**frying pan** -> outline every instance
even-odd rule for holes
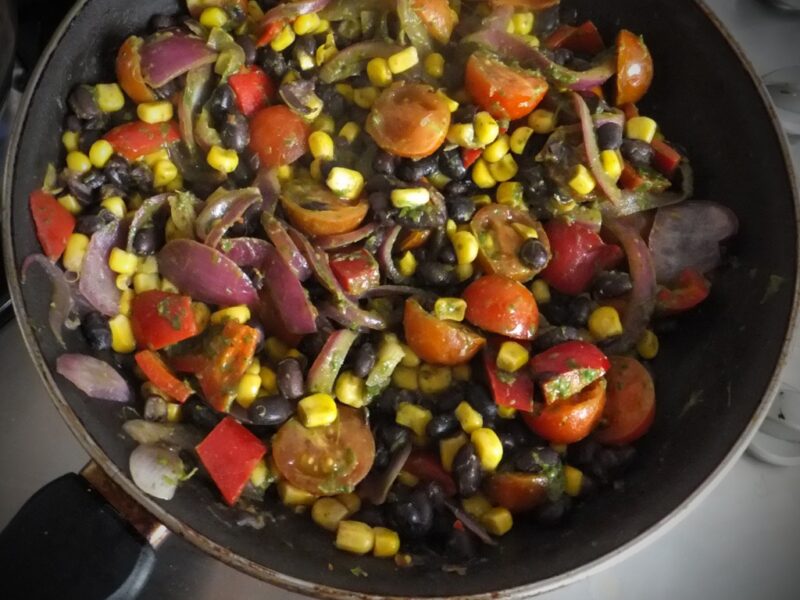
[[[117,405],[88,399],[55,373],[54,362],[61,351],[45,327],[50,290],[47,281],[34,277],[23,287],[17,278],[23,258],[39,250],[27,207],[27,193],[39,186],[47,164],[60,159],[59,128],[65,113],[64,98],[76,83],[111,80],[114,51],[128,33],[144,28],[150,14],[179,10],[178,0],[80,0],[59,28],[30,81],[7,162],[3,190],[3,242],[13,299],[26,344],[62,416],[102,471],[152,517],[210,554],[239,569],[277,585],[318,597],[458,597],[489,598],[503,589],[507,598],[521,598],[562,586],[634,551],[643,541],[654,538],[698,500],[742,452],[765,413],[784,361],[797,310],[797,200],[785,145],[776,127],[774,116],[750,66],[717,21],[700,2],[653,0],[565,0],[609,37],[622,27],[644,34],[655,61],[657,77],[642,109],[685,146],[696,170],[696,197],[714,199],[729,205],[740,218],[740,231],[729,251],[734,258],[716,276],[711,297],[700,309],[683,318],[676,332],[663,336],[660,354],[654,364],[658,403],[656,424],[638,446],[639,457],[621,487],[606,490],[578,507],[562,527],[545,531],[521,519],[496,549],[484,550],[486,559],[463,576],[434,571],[399,572],[391,561],[344,555],[333,548],[330,536],[305,518],[292,516],[277,506],[263,530],[234,526],[235,513],[221,506],[215,491],[201,482],[191,479],[170,502],[159,502],[142,494],[128,478],[127,461],[134,444],[119,433],[124,416]],[[0,562],[5,586],[22,579],[31,565],[16,557],[45,552],[31,539],[42,529],[25,520],[25,528],[10,526],[0,537]],[[48,505],[47,488],[32,499],[39,517],[48,516],[51,527],[80,516],[76,509],[64,516],[64,498]],[[71,351],[88,351],[76,333],[67,339]],[[10,534],[28,533],[9,552]],[[356,578],[350,570],[359,566],[370,575]],[[94,563],[95,580],[108,568]],[[59,550],[61,542],[47,545],[48,553]],[[26,509],[16,519],[32,517]],[[105,554],[113,560],[122,550]],[[58,577],[52,568],[45,579]]]

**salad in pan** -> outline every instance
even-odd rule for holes
[[[479,557],[481,544],[497,544],[519,518],[551,525],[620,477],[635,455],[634,444],[657,420],[656,391],[647,363],[657,358],[660,335],[710,294],[709,272],[721,261],[720,243],[736,231],[736,218],[719,203],[695,200],[688,153],[638,107],[654,76],[653,60],[642,37],[625,29],[601,32],[555,0],[300,0],[294,1],[188,0],[185,14],[153,16],[147,30],[134,32],[118,46],[114,80],[81,83],[70,92],[62,136],[63,161],[47,170],[42,187],[30,193],[30,210],[43,253],[27,257],[22,272],[38,264],[53,281],[49,328],[64,347],[56,371],[88,396],[129,406],[124,432],[137,444],[130,457],[130,477],[146,494],[168,501],[188,477],[204,478],[226,504],[251,513],[281,504],[310,516],[342,551],[392,558],[401,566],[440,561],[462,564]]]

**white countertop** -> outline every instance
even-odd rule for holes
[[[617,600],[621,598],[731,600],[758,598],[770,600],[794,600],[800,596],[800,469],[773,468],[744,455],[713,491],[672,529],[633,556],[589,578],[540,597],[544,600]],[[72,436],[50,401],[25,350],[18,329],[12,324],[0,329],[0,377],[4,390],[0,413],[0,529],[4,526],[26,499],[42,485],[64,473],[82,468],[88,457]],[[283,591],[246,576],[206,556],[173,535],[160,549],[156,570],[141,597],[145,600],[244,598],[268,598],[276,600],[298,600],[302,597]],[[741,44],[760,74],[800,62],[800,18],[771,11],[755,0],[707,0],[709,4]],[[800,388],[800,346],[795,347],[783,379]],[[800,173],[800,143],[793,147],[795,169]]]

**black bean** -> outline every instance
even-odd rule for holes
[[[562,521],[569,511],[572,504],[569,496],[563,495],[556,500],[547,503],[541,506],[536,510],[535,517],[537,522],[542,525],[548,526],[555,525]]]
[[[466,196],[476,193],[477,187],[470,179],[463,179],[461,180],[453,180],[447,183],[444,189],[445,197]]]
[[[382,508],[379,506],[366,504],[353,516],[353,519],[367,524],[372,527],[382,527],[386,525],[386,520],[384,516]]]
[[[393,175],[395,171],[398,161],[397,157],[383,150],[379,150],[375,156],[372,163],[372,167],[375,172],[387,175]]]
[[[460,424],[453,413],[443,413],[433,417],[429,422],[426,429],[427,434],[432,438],[437,440],[448,436],[456,432]]]
[[[254,40],[248,35],[241,35],[234,38],[236,43],[241,47],[244,52],[245,60],[245,65],[252,65],[256,59],[256,48]]]
[[[96,351],[101,351],[110,348],[112,339],[107,317],[96,311],[93,311],[86,314],[81,321],[81,330],[91,348]]]
[[[571,61],[573,56],[573,52],[567,49],[563,48],[558,48],[552,52],[552,61],[560,65],[564,65]]]
[[[472,443],[467,443],[459,449],[454,458],[452,468],[459,494],[463,497],[470,497],[477,493],[480,486],[482,473],[480,461]]]
[[[594,304],[588,296],[582,295],[574,297],[570,300],[567,306],[568,318],[569,323],[574,326],[579,327],[585,326],[594,307]]]
[[[234,150],[238,153],[243,151],[247,146],[250,140],[250,132],[248,119],[243,114],[236,112],[229,112],[223,120],[220,130],[220,137],[225,147]]]
[[[535,203],[550,197],[551,191],[546,175],[544,167],[538,162],[531,162],[526,164],[519,170],[518,177],[523,186],[523,192],[526,203]]]
[[[87,120],[104,116],[97,104],[94,95],[90,87],[85,85],[79,85],[72,90],[68,97],[68,104],[77,117],[83,120]]]
[[[153,187],[153,173],[149,166],[145,163],[141,162],[134,165],[130,171],[131,181],[134,186],[140,191],[144,193],[149,193]]]
[[[289,399],[297,399],[304,395],[305,389],[304,380],[301,366],[299,362],[296,358],[287,358],[278,363],[276,376],[278,389],[283,396]]]
[[[597,139],[598,145],[601,150],[605,150],[609,149],[614,150],[618,149],[621,145],[623,140],[623,128],[618,123],[608,122],[600,126],[597,130]]]
[[[102,135],[107,127],[109,119],[109,117],[106,113],[102,113],[101,116],[95,117],[84,122],[84,130],[80,143],[86,145],[86,151],[81,147],[82,151],[88,152],[88,147]]]
[[[106,183],[101,185],[99,189],[99,197],[104,200],[110,197],[114,197],[118,196],[121,197],[125,195],[125,191],[121,189],[115,185],[111,183]],[[108,179],[106,175],[106,180]]]
[[[567,326],[555,326],[541,332],[535,339],[532,346],[533,351],[538,353],[556,345],[569,341],[582,340],[580,332],[575,327]],[[540,307],[546,306],[546,304]]]
[[[338,93],[333,85],[317,82],[315,86],[315,91],[318,97],[323,101],[325,112],[329,114],[335,119],[341,118],[345,113],[347,109],[346,102],[342,95]]]
[[[539,305],[539,311],[551,325],[558,326],[564,325],[569,322],[568,309],[568,303],[564,301],[551,297],[549,302]]]
[[[433,522],[433,507],[424,490],[414,490],[409,498],[390,503],[387,508],[387,518],[403,539],[419,539],[425,536],[431,529]]]
[[[107,180],[118,187],[123,190],[127,190],[131,183],[130,170],[130,166],[128,162],[124,157],[114,154],[107,162],[104,168],[104,172]]]
[[[459,180],[465,177],[467,170],[464,165],[461,155],[458,149],[454,149],[441,152],[438,157],[438,166],[440,171],[446,176],[454,180]]]
[[[519,247],[518,255],[521,262],[525,265],[537,271],[543,269],[546,265],[549,259],[547,250],[543,243],[538,239],[534,238],[529,238]]]
[[[268,45],[258,49],[256,56],[256,61],[260,67],[266,71],[270,75],[277,79],[281,79],[288,71],[288,65],[284,55],[271,49]]]
[[[166,420],[168,408],[167,403],[162,397],[155,395],[147,397],[145,400],[143,414],[145,420],[153,422],[162,422]]]
[[[381,442],[376,442],[375,456],[373,461],[373,465],[377,468],[382,469],[388,466],[391,457],[387,447]]]
[[[203,430],[211,430],[222,420],[222,416],[198,398],[192,395],[182,406],[182,413],[188,421]]]
[[[439,261],[447,265],[455,265],[457,262],[457,258],[454,250],[452,245],[446,245],[441,248],[437,257]]]
[[[613,298],[618,297],[628,292],[632,289],[632,282],[629,274],[625,272],[615,271],[603,271],[598,274],[593,281],[592,286],[592,292],[595,297],[600,298]]]
[[[406,159],[402,160],[396,170],[398,176],[401,180],[409,182],[416,182],[436,171],[437,165],[437,161],[435,156],[429,156],[418,160]]]
[[[97,231],[106,225],[117,219],[109,210],[102,209],[97,213],[80,215],[76,220],[76,232],[81,233],[90,237]]]
[[[475,201],[470,196],[450,196],[446,198],[446,203],[448,215],[452,220],[458,224],[464,224],[470,222],[476,211]]]
[[[177,21],[173,15],[161,14],[156,14],[151,17],[148,24],[152,31],[157,31],[165,29],[168,29],[177,25]]]
[[[452,121],[455,123],[471,123],[478,112],[478,108],[476,105],[469,103],[461,103],[452,116]]]
[[[558,453],[550,447],[540,447],[538,448],[523,448],[517,451],[514,455],[514,466],[517,470],[529,473],[538,473],[560,466],[561,459]]]
[[[182,90],[181,82],[180,78],[176,78],[153,90],[157,98],[163,100],[167,100],[173,97],[178,92]]]
[[[436,396],[435,405],[435,409],[439,412],[448,412],[454,410],[463,399],[464,396],[463,391],[460,386],[454,385]]]
[[[570,463],[580,467],[591,464],[593,461],[596,453],[600,448],[599,444],[595,441],[588,438],[568,446],[567,458]]]
[[[600,99],[598,95],[591,91],[582,91],[578,94],[583,98],[591,115],[597,112],[600,105]]]
[[[621,149],[622,156],[636,166],[649,166],[652,160],[654,153],[652,146],[643,140],[626,139],[622,142]]]
[[[291,417],[292,413],[292,408],[291,403],[284,397],[278,394],[270,396],[256,399],[247,410],[249,419],[256,425],[260,425],[273,427],[281,425]]]
[[[144,256],[154,255],[163,241],[159,231],[154,227],[147,227],[138,230],[135,235],[133,241],[133,250],[137,255]]]
[[[401,391],[396,388],[388,388],[377,397],[370,405],[370,411],[380,415],[393,418],[398,406],[401,401],[402,397]]]
[[[366,378],[367,376],[374,366],[376,361],[376,350],[374,345],[370,342],[365,342],[358,347],[353,362],[352,370],[357,377]]]
[[[487,390],[482,385],[476,384],[471,384],[465,388],[465,399],[471,407],[483,416],[484,427],[492,427],[497,417],[497,405]]]
[[[105,184],[106,178],[102,170],[92,169],[80,177],[82,181],[90,190],[95,191]]]
[[[266,337],[265,330],[263,325],[260,320],[255,318],[251,318],[246,324],[250,328],[255,330],[257,337],[255,349],[255,354],[259,354],[263,349],[264,344]]]
[[[426,495],[431,504],[434,508],[438,508],[443,505],[445,497],[444,490],[441,484],[435,481],[429,481],[421,484],[420,488]]]
[[[103,133],[102,128],[96,129],[92,129],[87,126],[81,133],[79,138],[78,149],[85,154],[89,153],[92,145],[101,137]]]
[[[449,535],[445,545],[445,556],[450,560],[457,562],[463,562],[472,559],[476,554],[476,545],[472,534],[462,529],[453,528]]]
[[[234,107],[235,101],[234,93],[231,87],[226,83],[218,86],[212,93],[207,105],[209,112],[216,123],[223,121],[228,112]]]
[[[64,129],[67,131],[79,133],[82,129],[82,125],[80,120],[77,116],[73,114],[69,114],[65,119],[64,124]]]
[[[437,262],[426,261],[418,265],[416,272],[416,277],[425,284],[433,286],[443,286],[455,283],[456,279],[455,275],[451,267]]]
[[[389,423],[377,429],[378,438],[384,443],[391,454],[408,442],[410,438],[410,429],[393,423]]]
[[[498,436],[501,442],[503,449],[504,456],[510,455],[517,447],[517,437],[511,432],[506,431],[498,432]]]

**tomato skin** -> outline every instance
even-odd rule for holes
[[[636,103],[645,95],[649,88],[653,77],[653,61],[648,49],[641,37],[623,29],[618,33],[616,41],[617,51],[616,106],[620,106],[627,103]]]
[[[227,320],[220,332],[209,340],[205,352],[206,359],[200,370],[196,375],[206,400],[218,411],[227,413],[235,397],[237,386],[253,358],[260,335],[257,330],[232,320]]]
[[[561,219],[553,219],[544,225],[552,252],[552,257],[548,265],[541,273],[541,277],[552,287],[565,294],[575,295],[585,292],[599,270],[611,268],[623,258],[624,254],[618,246],[605,244],[598,234],[593,231],[585,224],[576,222],[571,224]]]
[[[383,91],[374,104],[367,119],[365,129],[380,148],[394,155],[409,158],[422,158],[433,154],[444,141],[450,124],[450,112],[443,97],[428,85],[417,83],[405,83],[401,81],[394,83]]]
[[[539,319],[538,307],[532,293],[520,283],[512,279],[498,275],[490,274],[476,279],[466,288],[462,296],[467,303],[465,319],[481,329],[516,339],[529,340],[533,338],[537,330]]]
[[[330,259],[330,266],[337,279],[347,293],[357,296],[380,284],[380,273],[378,264],[374,257],[366,250],[362,248],[354,252],[333,255]]]
[[[654,151],[653,160],[653,166],[663,174],[668,177],[672,176],[682,160],[682,156],[672,146],[661,140],[654,139],[650,144]]]
[[[179,129],[175,121],[151,124],[140,121],[134,121],[117,126],[110,130],[102,137],[113,146],[115,152],[132,161],[179,141],[181,137]]]
[[[561,25],[545,40],[544,45],[550,49],[564,48],[575,52],[592,55],[600,53],[605,47],[602,39],[596,27],[592,21],[587,21],[577,27],[567,25]]]
[[[68,239],[75,229],[76,221],[74,216],[56,200],[54,196],[41,189],[32,191],[29,198],[30,211],[35,224],[36,234],[44,253],[50,260],[55,261],[59,259],[65,250]]]
[[[486,342],[485,338],[480,335],[467,326],[454,321],[440,320],[423,309],[415,298],[408,298],[405,304],[403,323],[406,341],[410,348],[425,362],[438,365],[457,365],[465,363],[472,359]]]
[[[135,103],[151,102],[156,100],[155,93],[146,83],[141,72],[141,67],[139,51],[144,42],[142,38],[135,36],[129,36],[119,49],[115,65],[117,80],[124,91]]]
[[[369,206],[367,200],[363,197],[353,201],[341,199],[327,188],[316,182],[302,180],[293,180],[284,185],[280,195],[281,204],[290,222],[303,233],[314,236],[332,235],[346,233],[356,229],[366,216]]]
[[[310,130],[309,126],[297,115],[284,105],[276,105],[263,108],[253,114],[250,121],[251,134],[249,147],[258,154],[262,164],[268,167],[274,167],[291,164],[307,152],[308,148],[307,140]]]
[[[445,495],[449,497],[454,496],[457,491],[456,485],[451,475],[445,471],[437,455],[428,451],[415,449],[411,453],[405,463],[403,469],[423,481],[433,481],[440,484]]]
[[[590,434],[601,418],[606,401],[606,380],[601,378],[591,384],[575,395],[559,400],[542,408],[538,412],[530,413],[524,413],[522,417],[524,421],[533,432],[552,443],[567,444],[578,442]]]
[[[710,282],[700,273],[696,269],[686,268],[678,275],[675,288],[661,288],[658,292],[656,298],[656,311],[660,314],[673,314],[685,311],[695,307],[707,298],[710,292]]]
[[[161,358],[158,353],[150,350],[143,350],[136,353],[134,358],[137,364],[149,381],[159,389],[176,401],[183,404],[193,392],[191,388],[172,374],[168,367]]]
[[[534,406],[533,400],[534,392],[533,380],[527,370],[521,369],[514,373],[500,373],[496,363],[497,351],[496,344],[492,344],[484,351],[483,360],[490,389],[495,403],[499,406],[508,407],[527,412],[532,411]]]
[[[546,403],[550,404],[579,392],[587,386],[604,375],[609,370],[610,364],[608,358],[593,344],[582,341],[569,341],[552,347],[533,357],[530,362],[531,369],[535,378],[540,382]]]
[[[545,96],[549,86],[545,80],[534,76],[521,73],[496,60],[482,54],[473,54],[467,61],[465,76],[465,87],[472,99],[482,108],[497,118],[515,120],[523,117],[532,112]]]
[[[237,105],[242,113],[249,117],[256,111],[266,105],[275,94],[275,85],[266,73],[257,66],[253,65],[248,67],[244,67],[238,72],[228,77],[228,82],[234,93]]]
[[[493,505],[503,506],[514,514],[526,512],[536,508],[547,500],[549,484],[547,477],[541,474],[535,474],[511,472],[504,472],[491,475],[484,484],[484,491]]]
[[[135,338],[139,347],[151,350],[158,350],[192,337],[198,333],[197,326],[191,306],[191,298],[158,290],[151,290],[135,295],[131,303],[131,324]]]
[[[412,0],[411,7],[420,19],[430,35],[437,41],[442,44],[447,44],[458,21],[458,15],[451,9],[448,0]]]
[[[374,437],[358,410],[339,404],[337,421],[326,427],[305,428],[297,419],[291,419],[279,428],[272,440],[272,450],[276,465],[282,476],[294,486],[316,495],[328,496],[352,490],[368,473],[374,461],[375,450]],[[333,463],[326,466],[326,459],[333,459]],[[348,455],[352,458],[351,464],[347,462]],[[339,466],[338,474],[332,470]]]
[[[628,444],[642,437],[650,428],[655,418],[655,394],[653,381],[648,371],[635,359],[623,356],[612,356],[611,361],[611,368],[607,376],[607,399],[603,414],[602,423],[592,436],[600,443],[612,445],[623,445]]]

